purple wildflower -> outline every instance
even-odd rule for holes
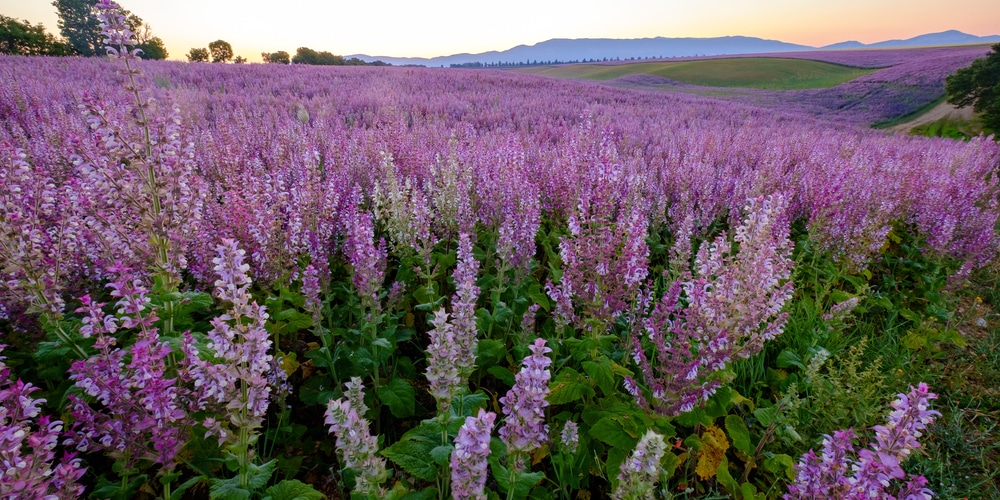
[[[103,42],[108,53],[114,57],[136,58],[142,50],[129,48],[138,44],[128,23],[124,12],[118,4],[109,0],[100,0],[96,6],[99,11],[97,15],[102,29],[101,34],[104,38]]]
[[[454,360],[458,365],[459,371],[463,378],[468,378],[474,370],[475,354],[478,338],[476,323],[476,304],[480,290],[475,284],[479,265],[472,252],[472,244],[470,235],[466,233],[459,234],[458,261],[453,277],[456,289],[455,293],[452,298],[452,329],[459,356]]]
[[[361,190],[355,189],[347,209],[347,236],[344,249],[349,263],[353,268],[353,283],[366,308],[372,308],[372,314],[380,307],[379,294],[384,279],[387,253],[384,240],[380,240],[378,246],[374,242],[374,222],[370,213],[364,212],[360,209],[361,197]]]
[[[369,432],[369,422],[363,417],[367,409],[363,402],[363,385],[360,378],[354,377],[347,385],[346,398],[328,401],[325,421],[330,427],[330,432],[336,436],[336,447],[343,461],[343,466],[357,472],[355,487],[353,491],[368,496],[381,496],[384,492],[381,485],[388,477],[384,459],[377,456],[378,447],[376,438]]]
[[[215,282],[217,298],[230,304],[228,312],[210,321],[213,327],[208,334],[208,348],[213,360],[192,359],[191,371],[195,386],[200,395],[200,404],[208,404],[227,417],[221,421],[211,417],[203,422],[210,435],[218,435],[220,445],[238,437],[228,429],[230,424],[238,428],[252,430],[260,427],[268,407],[272,388],[267,378],[276,374],[280,377],[284,372],[275,365],[272,355],[268,353],[272,344],[264,323],[268,316],[264,307],[257,304],[249,293],[251,281],[247,274],[250,265],[244,263],[245,252],[232,240],[226,239],[217,248],[217,257],[213,260],[219,279]]]
[[[454,442],[454,450],[451,456],[451,489],[452,497],[456,500],[472,499],[479,500],[485,500],[484,486],[488,473],[488,466],[487,459],[490,453],[490,437],[496,414],[480,409],[476,417],[467,417]]]
[[[833,436],[824,436],[822,454],[818,457],[812,449],[804,455],[796,467],[797,477],[783,498],[787,500],[811,498],[828,498],[865,499],[876,498],[893,499],[930,498],[934,495],[926,486],[926,478],[909,476],[900,466],[913,451],[921,447],[918,438],[940,413],[929,409],[930,400],[937,398],[923,382],[906,394],[900,394],[891,405],[893,409],[884,425],[875,426],[875,438],[867,448],[857,450],[853,444],[854,433],[850,430],[835,432]]]
[[[158,319],[154,310],[149,307],[145,288],[127,273],[107,286],[112,289],[111,296],[117,298],[117,315],[104,315],[102,304],[93,302],[89,295],[81,298],[83,306],[76,311],[86,314],[80,332],[83,337],[94,337],[98,354],[88,359],[74,362],[69,371],[69,377],[89,400],[75,395],[69,396],[75,421],[67,444],[72,444],[80,451],[104,450],[110,457],[123,461],[127,468],[133,467],[141,460],[147,460],[170,470],[176,466],[178,453],[187,440],[192,421],[188,414],[193,398],[189,390],[177,383],[178,379],[169,377],[167,359],[172,354],[168,343],[162,340],[154,324]],[[112,336],[120,329],[138,329],[137,340],[128,348],[113,348],[116,339]]]
[[[452,398],[459,393],[463,386],[466,379],[460,375],[458,358],[462,356],[457,348],[453,327],[448,321],[448,315],[443,308],[435,312],[430,322],[433,327],[428,333],[431,341],[427,347],[427,368],[426,377],[429,383],[429,390],[437,402],[438,414],[447,414],[451,407]]]
[[[639,398],[640,402],[647,401],[661,414],[676,414],[686,412],[712,395],[721,383],[714,377],[734,357],[747,357],[760,351],[764,342],[781,334],[788,315],[780,311],[792,295],[791,270],[791,243],[788,238],[787,205],[781,195],[750,201],[747,218],[737,227],[734,239],[740,246],[735,254],[724,234],[699,249],[693,272],[682,272],[682,280],[675,281],[643,322],[646,333],[645,341],[637,335],[632,336],[632,354],[647,387],[649,397]],[[639,387],[633,380],[630,392],[638,392]]]
[[[656,485],[659,480],[662,467],[660,463],[666,451],[666,444],[663,437],[650,429],[640,440],[633,451],[626,460],[622,462],[617,485],[612,494],[612,499],[653,499]]]
[[[40,407],[46,400],[32,398],[31,394],[39,389],[28,383],[10,380],[10,371],[0,358],[0,440],[0,498],[30,498],[47,499],[74,498],[82,496],[85,486],[76,483],[87,470],[81,466],[80,460],[72,454],[66,454],[56,464],[56,449],[63,426],[62,422],[41,414]]]
[[[431,323],[434,327],[429,333],[430,341],[428,348],[427,377],[430,384],[430,391],[437,401],[439,414],[446,414],[450,408],[452,398],[463,389],[474,369],[475,351],[478,341],[475,313],[479,290],[475,284],[478,264],[473,255],[471,239],[468,234],[462,233],[459,238],[458,263],[453,275],[456,291],[452,298],[452,315],[447,314],[443,308],[435,313]]]
[[[579,429],[577,424],[573,421],[567,421],[564,425],[563,429],[560,434],[560,442],[569,454],[575,454],[579,443]]]
[[[515,378],[515,384],[500,401],[505,420],[498,433],[508,449],[508,455],[512,457],[514,468],[523,468],[522,455],[539,447],[546,441],[549,427],[545,423],[545,408],[549,405],[546,400],[549,390],[548,385],[550,378],[549,367],[552,361],[545,355],[552,350],[545,346],[546,340],[539,338],[529,348],[532,354],[524,358],[522,368]]]

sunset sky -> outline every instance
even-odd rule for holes
[[[364,54],[375,56],[422,57],[501,50],[522,44],[528,45],[554,38],[607,38],[751,36],[813,46],[852,40],[868,43],[954,29],[979,36],[1000,34],[1000,1],[996,0],[752,0],[713,0],[702,2],[671,0],[508,0],[501,2],[466,0],[377,0],[355,1],[319,0],[123,0],[121,5],[142,17],[165,42],[171,59],[183,59],[191,47],[206,47],[212,40],[223,39],[232,44],[235,53],[253,62],[260,61],[260,53],[283,50],[293,54],[299,46],[341,55]],[[0,14],[45,25],[48,30],[58,33],[56,12],[50,0],[0,0]]]

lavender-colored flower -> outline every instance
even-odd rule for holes
[[[437,402],[438,414],[447,414],[451,407],[452,398],[460,392],[467,379],[461,375],[458,358],[462,357],[455,339],[453,327],[448,321],[448,315],[443,308],[435,312],[430,322],[433,327],[428,333],[430,342],[426,349],[427,355],[427,366],[426,377],[429,383],[429,390]]]
[[[274,362],[273,356],[268,353],[272,344],[264,323],[268,316],[264,307],[257,304],[249,293],[251,281],[247,274],[250,265],[244,263],[245,253],[233,240],[225,239],[217,248],[217,256],[213,261],[219,278],[215,283],[217,297],[230,304],[228,312],[212,320],[212,329],[208,334],[208,349],[212,360],[203,360],[194,355],[191,360],[191,374],[202,405],[207,405],[227,417],[222,421],[209,417],[204,423],[209,435],[217,435],[221,445],[238,437],[229,427],[254,430],[260,427],[267,410],[272,389],[269,377],[283,378],[284,372]]]
[[[484,486],[488,473],[488,466],[487,459],[490,453],[490,437],[496,414],[480,409],[476,417],[467,417],[454,442],[454,450],[450,458],[451,470],[451,489],[452,497],[456,500],[472,499],[479,500],[485,500]]]
[[[105,315],[101,303],[94,303],[88,295],[81,298],[83,306],[76,311],[85,314],[81,334],[85,337],[94,337],[98,354],[88,359],[74,362],[69,371],[69,377],[86,397],[69,396],[74,422],[67,442],[80,451],[104,450],[112,458],[124,461],[125,467],[133,467],[141,460],[148,460],[170,470],[176,466],[178,453],[186,442],[193,422],[188,413],[194,398],[188,389],[169,376],[167,358],[172,354],[168,343],[162,340],[154,324],[158,319],[154,310],[149,308],[145,288],[128,274],[124,274],[108,285],[117,301],[117,315]],[[136,342],[127,348],[114,348],[116,338],[111,335],[122,329],[137,329]],[[177,366],[182,373],[186,366]]]
[[[102,29],[101,34],[104,38],[103,42],[108,53],[114,57],[120,57],[135,58],[142,50],[129,48],[137,45],[135,34],[129,25],[124,11],[117,3],[109,0],[99,0],[96,6],[98,10],[97,16]]]
[[[459,238],[458,263],[453,275],[456,291],[452,298],[452,313],[449,320],[449,315],[443,308],[435,313],[431,323],[434,327],[429,333],[430,342],[427,348],[427,377],[430,384],[430,392],[436,398],[439,414],[446,414],[450,408],[452,398],[464,388],[475,367],[475,351],[478,341],[475,313],[479,290],[475,284],[478,267],[478,263],[473,256],[471,239],[468,234],[462,233]]]
[[[515,384],[500,400],[504,417],[504,424],[499,431],[499,435],[507,447],[509,456],[514,457],[514,468],[522,468],[521,455],[541,446],[547,439],[548,427],[545,423],[545,409],[548,405],[546,398],[549,392],[548,385],[550,378],[549,367],[552,361],[545,355],[552,350],[545,346],[546,340],[539,338],[529,347],[532,353],[524,358],[522,368],[515,377]]]
[[[836,431],[833,436],[824,436],[822,453],[819,457],[811,450],[804,455],[796,467],[797,474],[795,482],[789,485],[788,493],[783,496],[785,500],[820,498],[871,499],[929,499],[934,495],[926,486],[926,478],[909,476],[900,466],[912,452],[921,447],[918,438],[940,413],[929,409],[930,400],[935,399],[937,395],[930,393],[927,384],[921,383],[906,394],[900,394],[892,404],[892,410],[885,425],[875,426],[876,437],[867,448],[857,450],[852,442],[854,434],[851,430]]]
[[[665,453],[667,447],[663,437],[654,431],[650,429],[640,440],[631,454],[622,462],[617,485],[612,494],[612,498],[616,500],[623,499],[633,500],[642,499],[653,499],[656,485],[659,480],[662,467],[660,463]]]
[[[458,353],[458,357],[454,360],[457,364],[460,373],[463,378],[468,378],[472,373],[475,367],[475,352],[478,341],[478,335],[475,316],[477,299],[480,291],[479,287],[475,285],[479,264],[473,255],[471,235],[462,232],[459,236],[458,257],[458,263],[453,275],[456,291],[452,298],[452,319],[451,324],[452,332]]]
[[[560,434],[560,440],[562,445],[569,454],[575,454],[579,443],[579,428],[575,421],[567,421],[564,426]]]
[[[346,230],[347,236],[344,249],[348,261],[353,268],[353,283],[363,303],[366,307],[377,309],[380,305],[379,296],[385,274],[387,252],[385,246],[385,242],[380,240],[377,246],[374,241],[374,223],[371,214],[362,211],[360,207],[362,196],[360,190],[355,189],[351,197],[347,210]]]
[[[712,395],[721,383],[714,377],[734,357],[747,357],[760,351],[764,342],[777,336],[783,331],[788,315],[780,311],[792,295],[791,270],[791,243],[788,238],[787,203],[781,195],[753,200],[748,204],[746,218],[736,229],[734,241],[740,244],[738,251],[733,253],[731,243],[723,234],[711,243],[702,245],[696,257],[694,270],[682,272],[682,279],[674,282],[649,314],[642,320],[647,339],[632,336],[632,356],[644,380],[648,394],[638,399],[641,405],[647,400],[660,414],[676,414],[686,412]],[[639,386],[633,382],[630,389],[638,393]]]
[[[72,454],[66,454],[57,463],[55,451],[64,423],[41,414],[40,406],[45,403],[45,399],[35,399],[30,395],[39,389],[28,383],[10,380],[10,371],[0,358],[0,432],[0,498],[31,498],[51,500],[81,497],[85,487],[77,482],[87,470],[81,466],[80,460]]]
[[[363,384],[360,378],[355,377],[347,384],[346,399],[329,400],[325,414],[325,423],[330,426],[330,432],[336,436],[336,447],[342,459],[344,467],[354,470],[357,474],[354,492],[370,497],[385,494],[381,485],[388,477],[385,465],[385,460],[377,456],[378,447],[376,437],[371,435],[368,422],[364,417],[366,407],[363,402]]]

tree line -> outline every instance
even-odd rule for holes
[[[267,52],[261,53],[262,59],[265,63],[282,64],[327,65],[340,66],[388,66],[391,64],[381,61],[367,62],[355,57],[347,58],[339,55],[335,55],[327,51],[318,51],[305,47],[299,47],[293,57],[287,51],[279,51],[271,53]]]
[[[72,55],[87,56],[103,55],[105,53],[97,7],[97,0],[55,0],[52,4],[57,10],[60,38],[48,32],[41,23],[33,25],[27,20],[20,20],[0,14],[0,53],[18,55],[68,56]],[[142,50],[142,57],[146,59],[165,59],[168,55],[163,40],[153,35],[151,26],[137,15],[125,9],[126,21],[137,42],[136,48]]]

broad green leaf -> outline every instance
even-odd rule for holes
[[[507,369],[499,365],[493,365],[488,368],[487,372],[495,377],[502,382],[508,387],[512,387],[516,381],[515,374],[512,373]]]
[[[458,395],[453,398],[453,411],[458,411],[460,417],[475,416],[475,411],[480,408],[485,406],[490,399],[483,391],[470,394],[462,394]]]
[[[409,440],[400,441],[381,451],[381,454],[415,477],[428,481],[434,481],[438,474],[438,470],[431,455],[431,450],[435,447],[428,443]]]
[[[578,400],[587,397],[593,397],[595,393],[584,376],[569,368],[565,368],[559,372],[549,385],[550,392],[546,399],[553,405],[562,404]]]
[[[754,415],[758,420],[763,427],[767,427],[771,425],[775,418],[776,414],[776,407],[772,406],[768,407],[764,407],[758,408],[754,411]]]
[[[438,492],[437,488],[432,487],[426,489],[415,491],[410,492],[403,496],[400,500],[430,500],[438,498]]]
[[[612,417],[605,417],[600,420],[590,429],[589,433],[592,437],[613,447],[628,450],[633,449],[639,440],[628,433],[621,422]]]
[[[901,316],[910,321],[916,324],[920,323],[922,319],[919,314],[909,309],[902,308],[898,310],[898,311]]]
[[[732,494],[739,490],[737,482],[732,476],[729,470],[729,465],[728,460],[724,455],[715,472],[715,476],[720,484],[728,491]]]
[[[526,473],[522,472],[517,478],[514,487],[513,493],[511,497],[513,499],[522,499],[526,498],[532,487],[545,477],[544,473],[539,471],[539,472]]]
[[[749,431],[742,418],[736,415],[728,415],[725,420],[726,431],[735,448],[745,454],[749,455],[751,451],[751,445]]]
[[[776,360],[776,364],[778,368],[784,368],[795,367],[804,370],[805,368],[800,356],[796,353],[788,349],[785,349],[780,352]]]
[[[273,486],[265,490],[263,500],[319,500],[325,498],[325,495],[315,490],[313,486],[294,479],[292,480],[284,480]]]
[[[763,464],[763,468],[774,473],[783,473],[787,479],[794,480],[796,476],[794,459],[790,456],[786,454],[778,454],[764,460]]]
[[[212,480],[210,491],[210,497],[214,500],[250,500],[252,492],[240,486],[240,478],[236,476],[226,479],[218,479]]]
[[[612,363],[610,359],[602,356],[598,362],[590,361],[583,362],[583,369],[592,380],[594,384],[601,389],[604,394],[612,394],[615,389],[614,379],[612,369]]]
[[[415,396],[413,387],[404,379],[400,378],[394,378],[388,384],[381,386],[377,389],[377,393],[381,401],[388,406],[394,417],[401,418],[405,418],[413,415],[415,410]]]
[[[494,339],[483,339],[478,342],[476,348],[476,364],[479,366],[489,366],[496,365],[504,356],[506,350],[503,343]]]
[[[267,485],[277,465],[277,460],[272,460],[259,466],[252,463],[248,465],[247,477],[248,479],[248,487],[252,490],[259,490]]]

